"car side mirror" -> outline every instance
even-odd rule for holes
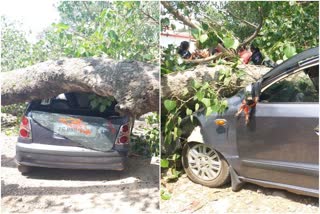
[[[248,101],[253,101],[257,102],[260,95],[261,87],[261,81],[257,81],[256,83],[253,83],[249,85],[245,88],[245,100]]]

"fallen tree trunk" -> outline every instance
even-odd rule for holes
[[[102,96],[114,96],[118,103],[116,109],[119,113],[139,116],[150,111],[158,111],[159,107],[159,67],[145,63],[133,61],[125,61],[119,62],[104,58],[70,58],[56,61],[48,61],[36,64],[32,66],[8,72],[1,72],[2,88],[1,101],[2,105],[6,105],[39,99],[49,98],[65,92],[92,92]],[[218,81],[219,71],[231,68],[223,64],[211,68],[206,65],[200,65],[182,72],[172,73],[161,77],[162,97],[168,98],[175,97],[183,99],[185,95],[183,88],[191,89],[193,79],[200,83],[208,82],[211,86],[215,87]],[[262,66],[244,65],[239,66],[246,72],[245,80],[241,83],[240,87],[256,80],[263,74],[270,69]],[[232,83],[239,85],[239,81],[233,77]]]
[[[1,78],[2,82],[1,87],[1,104],[6,105],[39,99],[49,98],[65,92],[93,92],[101,96],[114,96],[118,103],[116,109],[119,113],[139,116],[150,111],[158,111],[159,103],[159,67],[154,65],[135,61],[126,61],[118,62],[114,60],[103,58],[70,58],[62,60],[42,62],[29,67],[8,72],[1,73]]]
[[[230,69],[232,67],[225,65],[218,65],[214,67],[209,67],[206,65],[199,65],[190,69],[180,72],[171,73],[167,75],[163,75],[161,78],[161,87],[162,85],[161,96],[163,98],[174,98],[185,99],[191,96],[193,91],[192,86],[193,81],[196,81],[202,84],[206,82],[212,87],[220,90],[219,93],[226,97],[229,94],[234,94],[238,90],[243,87],[259,79],[264,74],[270,70],[270,68],[264,66],[246,65],[239,65],[238,68],[243,70],[245,73],[243,80],[239,81],[238,77],[234,73],[231,77],[230,86],[222,91],[217,84],[219,81],[219,71]],[[186,95],[184,88],[187,88],[189,93]]]

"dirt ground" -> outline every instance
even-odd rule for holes
[[[8,137],[1,133],[1,162],[2,166],[1,171],[1,194],[2,198],[1,205],[2,209],[0,213],[75,213],[157,213],[159,208],[159,165],[155,164],[151,164],[151,159],[142,157],[130,157],[128,169],[122,172],[110,171],[86,170],[76,170],[54,169],[39,168],[27,176],[22,176],[18,171],[14,162],[16,137]]]
[[[1,193],[2,199],[1,204],[2,208],[1,213],[100,213],[159,213],[159,168],[157,164],[151,164],[151,160],[143,157],[130,157],[128,169],[123,172],[106,171],[47,169],[41,167],[28,176],[23,176],[18,172],[14,161],[16,136],[11,137],[0,134],[1,152]],[[319,213],[319,202],[317,198],[298,195],[284,191],[261,187],[253,184],[248,184],[239,192],[232,192],[229,185],[222,188],[208,188],[190,181],[185,174],[177,182],[166,184],[172,196],[170,200],[161,200],[161,213],[225,213],[229,212],[238,213]]]
[[[212,214],[219,213],[319,213],[319,203],[318,198],[314,198],[305,196],[298,195],[284,191],[266,188],[251,184],[246,184],[242,190],[238,192],[232,192],[230,185],[225,186],[221,188],[208,188],[190,181],[185,174],[176,182],[167,184],[167,188],[171,193],[171,200],[161,200],[161,213],[208,213]]]

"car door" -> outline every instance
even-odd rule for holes
[[[318,189],[319,157],[319,137],[318,133],[319,115],[319,97],[318,93],[319,89],[318,83],[319,71],[319,65],[313,65],[301,71],[292,71],[292,75],[277,80],[270,85],[264,88],[260,96],[260,100],[251,116],[250,123],[246,126],[243,118],[237,122],[237,143],[239,155],[241,162],[241,173],[244,177],[272,182],[279,184],[284,184],[311,189]]]

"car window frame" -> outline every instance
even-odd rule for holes
[[[318,60],[315,62],[311,61],[313,62],[311,64],[307,64],[300,67],[298,67],[292,71],[283,73],[275,78],[269,83],[261,88],[259,98],[263,92],[274,84],[284,79],[289,76],[293,75],[304,70],[314,66],[319,66],[319,62]],[[302,104],[313,103],[311,104],[320,103],[318,102],[261,102],[259,99],[258,103],[261,104]],[[311,79],[310,80],[311,82]]]

